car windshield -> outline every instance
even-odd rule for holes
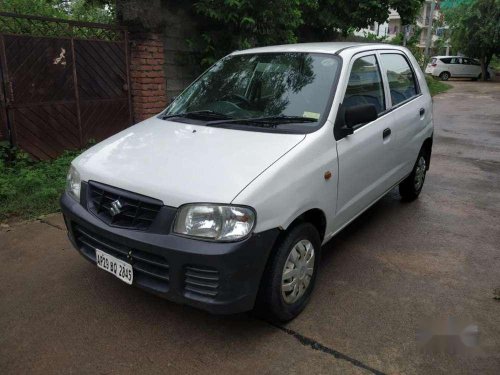
[[[166,110],[160,117],[178,121],[215,125],[250,128],[247,130],[259,130],[263,127],[269,127],[309,132],[320,126],[328,115],[327,106],[331,98],[332,87],[340,66],[340,59],[334,55],[303,53],[267,53],[263,54],[245,54],[228,56],[219,61],[183,92]]]

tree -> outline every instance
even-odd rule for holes
[[[500,54],[500,0],[474,0],[472,1],[464,1],[453,4],[456,6],[445,7],[444,12],[446,21],[450,28],[451,32],[451,41],[453,48],[471,57],[477,58],[481,62],[482,77],[483,81],[487,79],[487,69],[494,55]]]
[[[231,51],[256,46],[309,41],[327,41],[335,40],[339,34],[347,35],[350,30],[365,27],[376,22],[386,22],[391,8],[398,11],[404,24],[412,24],[424,0],[266,0],[199,0],[194,2],[194,9],[197,16],[201,39],[191,40],[196,50],[202,50],[202,63],[208,65]]]
[[[96,0],[0,0],[0,11],[31,15],[42,16],[82,21],[106,23],[111,23],[115,21],[115,12],[114,1]]]
[[[303,34],[308,40],[310,36],[324,40],[330,40],[339,32],[346,36],[350,30],[364,28],[376,22],[381,23],[387,21],[389,15],[390,9],[396,10],[401,17],[401,21],[403,25],[407,25],[412,24],[424,1],[423,0],[327,0],[319,0],[315,1],[310,1],[304,8],[304,24],[301,30]]]
[[[301,4],[315,1],[311,0],[201,0],[194,3],[195,14],[199,17],[198,23],[202,40],[191,40],[199,48],[201,46],[203,57],[202,61],[203,65],[210,65],[224,55],[235,50],[249,48],[254,46],[296,42],[297,38],[295,32],[302,21]]]

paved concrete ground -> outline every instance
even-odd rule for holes
[[[447,373],[498,374],[500,370],[500,301],[493,299],[493,289],[500,286],[500,84],[454,82],[452,91],[435,98],[436,135],[432,166],[420,200],[409,204],[401,203],[396,192],[392,192],[326,246],[317,287],[310,305],[300,317],[284,327],[276,327],[245,314],[229,317],[219,317],[168,302],[131,287],[98,270],[75,252],[66,239],[61,218],[57,215],[40,222],[15,225],[0,234],[0,374],[47,373],[109,374],[116,373],[290,373],[405,373],[412,374]],[[417,333],[427,319],[459,319],[476,324],[479,330],[479,347],[465,352],[431,352],[418,346]]]

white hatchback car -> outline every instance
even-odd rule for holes
[[[77,250],[94,264],[124,281],[176,302],[188,304],[215,313],[234,313],[258,308],[273,319],[287,321],[298,315],[307,304],[316,280],[322,245],[397,185],[404,200],[415,200],[421,191],[430,162],[433,137],[432,102],[424,76],[412,54],[405,48],[381,44],[318,43],[267,47],[235,52],[217,62],[191,85],[162,113],[127,129],[92,147],[73,161],[61,203],[70,239]]]
[[[450,78],[472,78],[472,80],[481,79],[482,75],[481,65],[477,60],[469,58],[457,56],[436,56],[431,58],[431,62],[427,66],[425,72],[426,73],[439,78],[444,81],[446,81]],[[492,69],[488,69],[488,74],[487,79],[489,79],[495,75]]]

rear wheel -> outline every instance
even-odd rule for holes
[[[440,77],[441,80],[445,81],[449,80],[450,76],[450,73],[448,72],[442,72],[439,77]]]
[[[399,187],[399,191],[402,198],[406,201],[411,201],[416,199],[419,195],[423,187],[425,180],[427,168],[427,161],[425,157],[425,154],[421,151],[419,155],[412,171],[410,175],[404,180],[400,183]]]
[[[314,287],[319,262],[321,243],[319,233],[312,224],[302,223],[292,228],[278,245],[267,267],[262,279],[257,304],[257,311],[267,319],[283,322],[289,321],[299,315],[307,305]]]

